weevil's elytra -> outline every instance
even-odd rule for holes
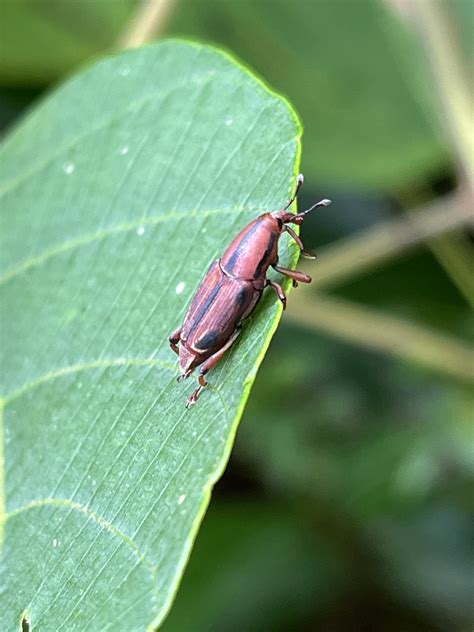
[[[245,304],[248,299],[250,290],[248,289],[250,288],[243,286],[238,292],[235,299],[236,303],[236,304],[239,308],[243,305]]]
[[[323,199],[305,211],[295,214],[288,210],[296,198],[304,180],[300,173],[294,194],[282,210],[264,213],[250,223],[235,237],[222,256],[211,265],[192,301],[182,326],[169,337],[170,347],[178,354],[181,373],[179,380],[185,379],[199,366],[199,385],[188,399],[186,406],[195,404],[207,383],[204,377],[211,368],[215,366],[239,336],[242,323],[255,308],[265,287],[271,287],[286,308],[286,297],[282,287],[277,283],[266,278],[267,269],[271,266],[278,272],[291,278],[295,287],[299,282],[310,283],[312,277],[300,271],[283,268],[278,265],[278,244],[280,236],[286,231],[294,239],[304,256],[314,257],[305,251],[301,239],[288,224],[302,225],[306,214],[318,207],[330,205],[330,200]]]
[[[215,330],[216,331],[211,331],[205,334],[195,345],[196,349],[204,351],[210,348],[214,348],[218,344],[220,339],[220,335],[219,331]]]

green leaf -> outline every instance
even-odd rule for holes
[[[5,142],[1,153],[2,267],[0,282],[5,497],[0,630],[17,629],[23,613],[27,612],[33,628],[61,630],[140,630],[160,622],[169,608],[213,486],[224,468],[246,398],[282,310],[274,296],[266,294],[235,347],[209,376],[211,385],[194,408],[185,411],[186,396],[196,387],[194,381],[177,384],[176,358],[169,348],[167,337],[181,322],[190,299],[207,268],[239,229],[264,209],[280,208],[292,189],[299,155],[300,127],[289,105],[227,56],[203,46],[170,41],[106,60],[68,82],[41,104]],[[297,249],[284,239],[279,249],[285,264],[294,263]]]

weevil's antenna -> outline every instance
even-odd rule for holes
[[[303,174],[300,173],[297,177],[297,181],[294,193],[292,197],[287,204],[282,210],[285,211],[290,207],[295,200],[304,182],[304,178]]]
[[[308,209],[297,214],[299,216],[303,216],[307,214],[313,210],[319,207],[327,207],[331,204],[331,200],[327,199],[322,199],[322,200],[318,202],[312,206]]]

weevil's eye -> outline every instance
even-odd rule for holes
[[[279,218],[277,218],[277,222],[280,229],[281,229],[283,225],[283,221]]]

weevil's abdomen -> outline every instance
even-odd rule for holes
[[[195,352],[199,357],[199,362],[193,366],[189,365],[189,369],[201,363],[225,344],[240,323],[252,310],[261,296],[261,290],[257,290],[251,282],[231,277],[224,273],[220,266],[220,261],[215,261],[211,266],[192,302],[185,319],[181,333],[180,361],[181,363],[181,349],[183,349],[183,357]],[[188,357],[185,362],[190,363]]]
[[[269,213],[265,213],[250,223],[237,235],[227,249],[221,259],[221,267],[229,275],[243,279],[250,280],[262,279],[265,275],[268,267],[278,259],[278,240],[281,233],[281,226],[276,218]]]

